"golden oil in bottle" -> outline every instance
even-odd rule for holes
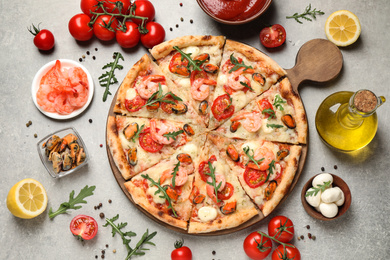
[[[332,147],[342,151],[354,151],[364,147],[373,139],[376,133],[378,124],[375,110],[387,100],[383,97],[378,97],[369,90],[360,90],[355,93],[346,91],[337,92],[327,97],[318,108],[315,121],[317,131],[324,142]]]

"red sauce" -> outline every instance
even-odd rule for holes
[[[264,5],[267,0],[202,0],[203,4],[207,10],[214,14],[217,17],[224,20],[237,21],[244,20],[254,15],[260,11]]]

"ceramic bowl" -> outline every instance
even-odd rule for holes
[[[331,174],[333,177],[333,184],[332,182],[333,187],[339,187],[343,192],[345,197],[345,201],[343,205],[339,207],[338,212],[336,216],[332,218],[328,218],[324,216],[313,207],[306,201],[305,195],[308,189],[312,187],[312,182],[313,180],[318,174],[308,180],[304,186],[301,193],[301,200],[304,208],[308,214],[314,218],[325,221],[328,221],[336,219],[343,215],[349,208],[351,204],[351,199],[352,199],[350,190],[347,184],[339,177],[333,174]]]
[[[207,1],[205,0],[197,0],[198,5],[199,5],[204,12],[213,19],[218,22],[225,24],[232,25],[236,25],[245,24],[254,20],[261,16],[269,7],[272,1],[273,0],[265,0],[264,6],[260,9],[261,10],[250,17],[249,17],[243,20],[236,20],[238,21],[230,20],[225,20],[215,16],[215,14],[209,11],[204,4],[203,1]],[[260,1],[262,0],[258,0]]]

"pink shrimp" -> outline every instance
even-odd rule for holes
[[[220,192],[225,188],[226,184],[226,180],[224,175],[216,173],[215,176],[216,182],[216,186],[217,188],[220,183],[221,185],[218,190]],[[209,197],[215,202],[217,202],[217,198],[215,193],[215,189],[213,185],[207,184],[206,185],[206,191]],[[212,183],[213,181],[211,177],[208,177],[207,181],[208,183]]]
[[[59,94],[56,98],[54,102],[56,112],[62,115],[66,115],[71,113],[74,111],[74,107],[73,106],[69,104],[69,102],[67,98],[67,95],[63,94]]]
[[[176,172],[175,181],[175,186],[181,186],[185,184],[187,182],[189,173],[190,174],[193,173],[194,169],[194,167],[193,163],[188,163],[190,164],[180,164],[178,171]],[[173,177],[174,167],[171,167],[163,172],[161,176],[160,183],[161,184],[167,179],[171,178]]]
[[[247,166],[254,169],[258,169],[264,171],[270,168],[269,164],[275,159],[275,155],[274,152],[267,147],[263,146],[262,146],[255,150],[254,155],[254,159],[257,161],[261,161],[259,162],[258,163],[259,166],[258,166],[253,162],[249,162]]]
[[[151,136],[154,141],[159,143],[162,144],[170,144],[174,142],[175,141],[173,138],[169,138],[169,139],[165,136],[163,135],[172,132],[176,132],[177,128],[176,127],[160,121],[154,120],[156,119],[151,119],[150,124],[150,130]]]
[[[210,92],[210,85],[216,85],[217,83],[216,81],[203,78],[198,78],[191,84],[190,91],[193,98],[194,99],[198,101],[202,101],[206,99],[209,96]]]
[[[245,84],[250,87],[250,79],[249,79],[243,74],[248,73],[252,73],[254,72],[253,69],[249,69],[245,70],[244,68],[241,68],[237,70],[232,72],[229,74],[227,84],[228,82],[228,86],[234,90],[243,90],[241,89],[245,88]]]
[[[50,86],[51,85],[43,84],[42,84],[38,90],[36,96],[39,107],[48,112],[56,112],[54,102],[55,98],[57,95],[57,93],[53,92]]]
[[[165,77],[161,75],[148,75],[150,76],[146,76],[141,79],[139,84],[135,87],[139,95],[144,99],[149,99],[153,94],[159,90],[159,84],[164,85],[165,85]]]
[[[233,121],[231,122],[241,120],[242,126],[249,132],[253,132],[251,133],[257,132],[260,128],[262,124],[261,114],[260,113],[256,111],[250,112],[242,111],[244,112],[241,112],[230,120]]]
[[[80,81],[80,84],[76,85],[73,89],[71,93],[68,93],[68,100],[70,104],[76,108],[79,108],[84,106],[87,101],[89,96],[89,92],[88,85],[86,86],[82,84],[86,84],[84,82]]]

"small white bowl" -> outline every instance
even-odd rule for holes
[[[89,105],[92,100],[94,92],[94,86],[92,78],[89,72],[84,66],[79,63],[72,60],[66,59],[58,59],[61,63],[61,67],[64,68],[78,67],[82,68],[87,75],[89,86],[89,94],[88,99],[85,105],[79,109],[76,110],[71,113],[66,115],[62,115],[57,113],[51,112],[47,112],[40,108],[39,104],[38,106],[36,95],[39,88],[40,83],[41,79],[55,64],[56,60],[50,62],[44,65],[36,74],[33,80],[32,85],[32,95],[33,101],[36,106],[40,112],[49,117],[54,119],[63,120],[72,118],[77,116],[83,112]]]

